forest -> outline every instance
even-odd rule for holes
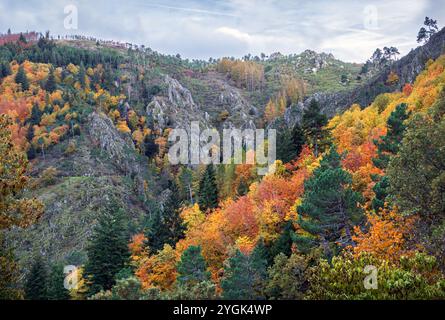
[[[397,48],[378,49],[373,57],[350,75],[338,74],[332,87],[357,87],[385,71],[387,77],[370,105],[353,104],[332,116],[312,93],[329,85],[287,69],[293,57],[225,58],[208,61],[190,61],[158,53],[148,48],[114,49],[97,40],[56,40],[48,33],[31,42],[22,34],[19,40],[0,44],[0,300],[57,300],[444,300],[445,292],[445,52],[436,21],[427,19],[419,34],[419,43],[441,46],[442,56],[424,58],[422,71],[409,83],[395,66]],[[256,128],[277,128],[277,156],[272,173],[259,177],[255,164],[196,165],[171,165],[168,160],[169,132],[188,117],[206,119],[208,127],[226,128],[226,124],[252,119]],[[238,109],[230,109],[213,95],[214,88],[231,91]],[[291,110],[299,110],[299,120],[290,125],[285,119]],[[378,271],[376,280],[363,284],[374,269]],[[210,100],[214,102],[207,113],[199,107]],[[255,157],[253,150],[243,150],[243,158]],[[275,70],[286,70],[281,77],[277,78]],[[245,117],[238,117],[239,110],[247,110]]]

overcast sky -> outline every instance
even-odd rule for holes
[[[445,0],[313,0],[309,1],[295,0],[211,0],[203,1],[193,0],[169,1],[155,0],[94,0],[0,0],[0,32],[5,32],[9,27],[14,32],[30,30],[43,31],[50,30],[53,35],[78,34],[93,36],[104,39],[126,41],[147,46],[162,53],[173,54],[179,53],[182,57],[207,59],[211,57],[233,56],[240,57],[247,53],[258,55],[262,52],[269,54],[278,51],[285,54],[296,53],[309,49],[331,53],[343,61],[363,62],[370,56],[375,48],[386,46],[397,46],[403,55],[416,46],[416,34],[426,15],[439,20],[439,27],[445,22]],[[76,5],[78,12],[78,30],[67,30],[64,26],[65,15],[64,7],[71,4]]]

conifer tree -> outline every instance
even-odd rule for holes
[[[297,124],[294,128],[290,129],[286,128],[281,129],[277,137],[277,159],[283,160],[283,163],[287,163],[293,160],[298,157],[300,153],[305,142],[304,133],[300,126]]]
[[[263,298],[261,292],[262,291],[261,286],[266,275],[266,270],[267,262],[257,252],[253,252],[250,256],[242,254],[238,249],[233,256],[226,261],[226,266],[224,270],[224,276],[220,283],[223,290],[223,298],[233,300],[251,300]]]
[[[23,65],[22,64],[19,68],[17,73],[15,77],[15,81],[16,83],[21,85],[22,92],[23,91],[29,90],[29,82],[24,69]]]
[[[146,135],[144,139],[144,153],[147,157],[151,159],[152,158],[157,154],[159,150],[159,146],[155,142],[153,134],[148,134],[150,135]]]
[[[314,150],[315,156],[318,156],[319,153],[323,152],[324,147],[328,144],[327,140],[328,136],[328,132],[324,127],[328,124],[328,120],[326,116],[321,113],[319,104],[314,98],[310,104],[308,108],[304,111],[302,121],[302,127],[306,140]]]
[[[377,151],[378,157],[373,159],[373,163],[380,169],[385,170],[388,166],[390,159],[398,152],[400,144],[403,138],[404,133],[406,129],[405,121],[409,118],[409,113],[407,113],[407,105],[403,103],[397,106],[395,110],[391,114],[387,121],[387,134],[380,139],[380,141],[374,141],[378,149]],[[386,198],[388,197],[389,182],[386,177],[377,176],[373,176],[373,179],[376,183],[373,189],[375,193],[375,197],[372,202],[372,206],[374,210],[378,211],[384,208]]]
[[[275,256],[276,256],[281,253],[289,257],[290,256],[292,252],[293,236],[295,234],[295,230],[292,221],[287,221],[280,236],[272,245],[270,249],[270,259],[273,260]]]
[[[185,227],[179,214],[180,200],[178,187],[176,183],[170,180],[170,195],[161,208],[158,204],[150,204],[150,214],[146,223],[146,230],[145,234],[147,239],[147,244],[151,252],[155,253],[163,248],[166,243],[174,247],[177,242],[184,236]]]
[[[0,63],[0,79],[2,79],[12,74],[11,69],[9,63],[5,61],[4,61]]]
[[[199,186],[199,196],[198,203],[201,210],[206,211],[210,209],[216,208],[218,205],[218,190],[216,182],[215,173],[213,165],[208,165],[200,181]]]
[[[53,92],[56,90],[56,79],[54,74],[54,70],[52,69],[51,69],[48,76],[45,86],[45,90],[52,93]]]
[[[27,277],[25,285],[25,298],[28,300],[47,300],[47,284],[48,278],[46,266],[41,256],[37,255],[31,266],[31,268]]]
[[[177,266],[178,275],[177,280],[180,285],[187,286],[193,286],[201,282],[208,281],[210,280],[210,273],[207,269],[206,263],[201,253],[201,246],[190,246],[182,253],[181,258]]]
[[[31,115],[28,121],[32,127],[34,125],[39,125],[41,120],[42,113],[38,104],[36,103],[34,103],[31,110]]]
[[[112,202],[106,210],[100,214],[98,221],[87,249],[88,260],[85,266],[85,274],[91,285],[90,290],[90,294],[94,294],[102,290],[109,290],[115,283],[115,275],[126,266],[129,261],[129,253],[128,244],[129,236],[127,230],[127,223],[124,211],[120,208],[118,208],[115,202]]]
[[[70,292],[64,286],[65,275],[64,272],[64,266],[61,264],[54,264],[51,269],[48,280],[47,295],[48,300],[70,300]]]
[[[299,245],[301,250],[305,251],[321,244],[327,257],[331,257],[333,253],[333,247],[339,244],[343,246],[352,244],[351,234],[353,226],[360,221],[363,215],[361,208],[357,205],[362,201],[361,195],[351,189],[352,180],[351,175],[341,167],[341,157],[333,146],[328,154],[322,159],[318,168],[314,170],[313,176],[304,183],[305,192],[303,196],[301,205],[297,207],[298,217],[298,224],[306,232],[299,234],[295,237]]]

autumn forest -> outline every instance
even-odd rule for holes
[[[418,36],[419,47],[402,58],[396,47],[379,48],[365,64],[351,64],[308,50],[299,55],[279,54],[191,61],[178,55],[164,55],[148,47],[82,36],[62,36],[45,33],[4,31],[0,38],[0,300],[364,300],[445,300],[445,34],[433,19],[427,18]],[[276,129],[276,160],[268,175],[258,175],[258,164],[226,164],[172,165],[168,159],[171,130],[199,120],[202,128]],[[243,148],[243,159],[255,159],[255,151]]]

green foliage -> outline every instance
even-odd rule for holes
[[[283,254],[288,257],[292,254],[292,246],[294,242],[293,239],[295,236],[295,230],[292,221],[287,221],[278,239],[273,242],[270,249],[270,254],[269,259],[273,261],[274,258],[279,254]]]
[[[377,148],[378,157],[373,160],[374,164],[381,169],[386,169],[389,163],[391,156],[397,153],[400,143],[401,142],[406,128],[405,121],[409,118],[409,114],[407,111],[407,104],[404,103],[397,106],[396,108],[391,114],[387,121],[387,133],[385,136],[381,137],[380,141],[374,141]]]
[[[63,264],[56,264],[52,266],[51,271],[48,278],[47,297],[50,300],[70,300],[70,292],[64,287],[64,283],[65,277]]]
[[[417,114],[409,124],[397,155],[393,157],[388,168],[387,173],[390,183],[390,191],[396,205],[405,213],[418,213],[428,221],[439,221],[444,218],[445,206],[445,161],[445,93],[428,115]]]
[[[141,300],[144,296],[144,292],[140,283],[138,279],[133,276],[129,276],[131,277],[116,280],[116,284],[113,286],[111,290],[103,291],[103,290],[97,293],[89,298],[91,300]]]
[[[12,74],[10,66],[8,62],[4,61],[3,60],[0,64],[0,79],[2,79]]]
[[[177,266],[178,276],[177,281],[180,285],[188,287],[193,286],[201,282],[210,280],[210,272],[207,271],[207,266],[205,261],[201,253],[201,247],[197,246],[189,246],[182,254]]]
[[[144,141],[144,153],[147,157],[151,159],[152,158],[157,154],[159,150],[159,146],[155,143],[154,137],[151,133],[150,135],[145,136]]]
[[[364,255],[357,259],[346,256],[333,257],[332,263],[322,259],[319,264],[311,269],[309,277],[310,287],[305,299],[328,300],[415,300],[445,299],[445,280],[440,272],[437,272],[437,262],[435,258],[418,252],[413,258],[402,257],[398,266],[391,265],[384,261],[380,261],[370,256]],[[366,266],[373,266],[377,268],[377,289],[366,289],[364,283],[365,277],[370,274],[364,271]]]
[[[56,83],[56,79],[54,73],[54,69],[51,69],[48,76],[47,80],[44,87],[46,91],[53,93],[56,89],[57,84]]]
[[[378,157],[373,159],[373,163],[380,169],[386,169],[392,156],[393,156],[397,153],[405,131],[406,129],[405,121],[409,118],[409,113],[407,113],[407,104],[399,104],[391,114],[387,121],[387,134],[380,139],[380,141],[375,141]],[[389,181],[386,177],[375,176],[373,178],[376,183],[373,189],[375,193],[375,197],[372,201],[372,208],[376,211],[383,209],[388,195]]]
[[[17,73],[15,77],[15,81],[16,83],[21,85],[21,89],[24,91],[29,90],[29,82],[22,64],[19,68]]]
[[[212,281],[206,280],[207,281],[202,281],[190,286],[176,285],[173,290],[166,292],[162,297],[169,300],[212,300],[217,298],[216,291],[216,285]]]
[[[287,300],[302,300],[308,285],[308,270],[310,266],[309,263],[308,258],[302,255],[294,253],[289,257],[281,253],[275,257],[273,266],[268,271],[268,279],[265,290],[266,294],[270,299]]]
[[[46,266],[41,256],[37,255],[34,260],[26,280],[25,287],[25,298],[28,300],[46,300],[48,297],[47,293],[48,275]]]
[[[280,130],[277,136],[277,149],[276,153],[277,155],[277,159],[282,160],[283,163],[287,163],[293,160],[298,157],[300,153],[305,142],[304,132],[299,125],[296,125],[293,129],[284,128]]]
[[[198,202],[200,209],[204,211],[218,207],[218,190],[215,177],[215,173],[213,165],[208,165],[200,181],[199,186],[199,197]]]
[[[304,133],[306,141],[314,148],[314,152],[316,156],[323,151],[328,143],[328,131],[324,127],[328,124],[328,120],[326,116],[321,113],[319,104],[314,98],[310,104],[308,108],[304,111],[302,121],[302,129]]]
[[[181,202],[178,188],[175,182],[170,181],[170,193],[167,199],[163,205],[163,210],[157,204],[151,204],[150,214],[146,223],[146,230],[145,234],[147,238],[147,243],[152,253],[154,253],[162,249],[166,243],[174,247],[178,240],[184,237],[185,227],[179,213],[179,207]]]
[[[127,230],[127,219],[123,210],[117,207],[116,203],[112,202],[106,210],[100,214],[99,218],[89,245],[87,249],[88,260],[85,266],[85,275],[91,284],[90,291],[91,295],[102,290],[110,290],[115,283],[115,276],[120,270],[126,266],[129,261],[129,251],[128,246],[129,236]]]
[[[262,291],[262,285],[266,275],[266,268],[267,262],[260,253],[260,251],[254,252],[249,256],[244,254],[237,250],[234,255],[227,260],[225,264],[224,275],[221,281],[221,287],[223,290],[223,299],[242,300],[248,299],[250,300],[263,298]]]
[[[313,176],[304,183],[305,191],[301,205],[296,209],[299,215],[298,223],[304,232],[297,235],[296,238],[301,250],[305,251],[321,244],[327,257],[331,257],[333,253],[331,247],[340,245],[342,247],[352,244],[351,234],[353,225],[360,221],[363,216],[362,210],[357,206],[362,200],[362,196],[351,189],[352,179],[350,173],[346,172],[341,166],[341,158],[334,145],[320,162],[320,166],[313,172]]]

